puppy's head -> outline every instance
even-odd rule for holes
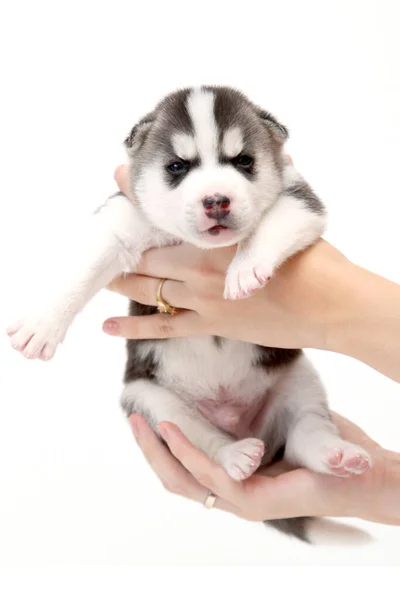
[[[131,184],[137,201],[150,222],[160,229],[203,248],[232,245],[244,238],[255,228],[262,213],[274,203],[282,188],[282,146],[288,135],[287,130],[273,116],[257,107],[238,91],[223,87],[203,87],[175,92],[160,102],[153,112],[140,121],[133,129],[125,141],[131,160]]]

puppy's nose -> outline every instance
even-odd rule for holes
[[[205,209],[206,215],[210,218],[216,219],[220,219],[228,215],[230,211],[229,209],[230,203],[230,199],[225,196],[216,193],[216,195],[209,197],[204,198],[202,202]]]

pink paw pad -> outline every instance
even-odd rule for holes
[[[353,471],[362,473],[369,469],[370,465],[369,458],[365,455],[359,453],[346,459],[344,463],[344,467],[348,470],[352,470]]]
[[[253,272],[255,277],[260,284],[262,286],[266,284],[271,278],[271,276],[267,274],[263,273],[256,269],[253,269]]]
[[[337,467],[341,464],[343,456],[343,452],[339,449],[333,449],[328,452],[327,459],[328,464],[333,467]]]
[[[371,465],[371,461],[367,453],[357,447],[350,446],[342,449],[338,448],[330,449],[327,453],[325,462],[329,467],[331,473],[338,476],[349,476],[353,474],[359,475],[367,471]]]

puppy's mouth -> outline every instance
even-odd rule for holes
[[[221,232],[221,231],[230,229],[230,228],[226,226],[221,224],[218,224],[214,226],[207,229],[207,233],[208,233],[213,236],[218,236]]]

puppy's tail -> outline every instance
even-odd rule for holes
[[[361,546],[372,542],[373,538],[370,534],[352,525],[348,525],[343,523],[325,518],[297,517],[298,518],[283,519],[264,521],[265,524],[274,528],[281,532],[294,537],[304,542],[311,544],[330,546]]]
[[[297,518],[280,519],[268,521],[264,521],[264,525],[265,524],[272,527],[285,534],[296,537],[302,541],[307,543],[311,543],[308,533],[310,522],[314,520],[310,517],[295,517]]]

